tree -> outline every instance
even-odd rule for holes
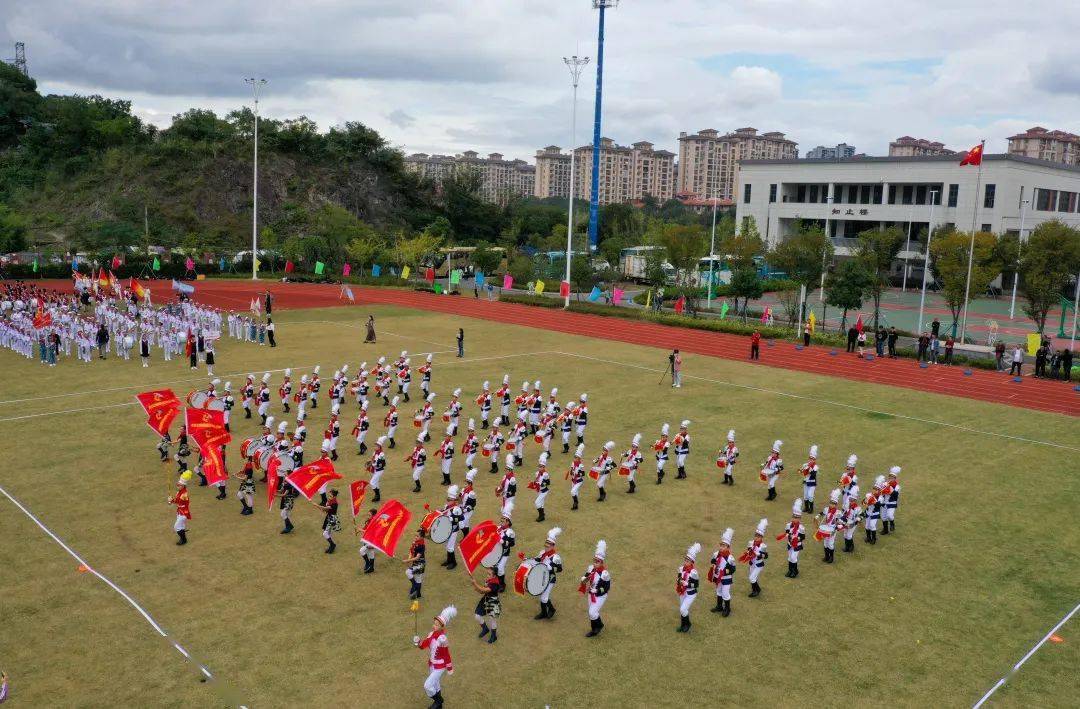
[[[485,245],[481,245],[473,253],[471,259],[473,265],[477,272],[490,276],[496,273],[502,261],[503,256],[501,252],[492,249]]]
[[[536,272],[536,264],[533,259],[520,253],[508,262],[508,270],[518,288],[522,288],[534,279]]]
[[[1060,302],[1062,291],[1071,276],[1080,272],[1080,231],[1057,220],[1052,220],[1041,224],[1032,231],[1021,255],[1020,268],[1021,279],[1019,288],[1025,299],[1024,311],[1035,323],[1041,334],[1044,330],[1049,311]]]
[[[570,282],[573,287],[579,294],[579,300],[581,293],[590,291],[600,280],[598,275],[591,266],[587,257],[579,257],[571,259]]]
[[[755,263],[755,259],[765,253],[766,246],[759,233],[753,218],[748,218],[746,223],[739,233],[730,232],[720,242],[722,252],[727,255],[731,262],[733,271],[738,269],[753,267]],[[717,239],[720,239],[721,227],[724,222],[718,223]],[[733,221],[730,228],[734,228]],[[728,226],[724,225],[725,232]]]
[[[667,282],[667,274],[664,268],[666,251],[661,248],[656,248],[645,252],[645,261],[644,276],[646,281],[653,286],[664,286]]]
[[[864,294],[872,299],[874,304],[874,329],[878,330],[879,322],[881,297],[890,284],[889,275],[892,264],[903,245],[906,235],[897,225],[883,230],[869,229],[858,234],[859,243],[856,249],[856,258],[860,261],[871,278],[867,283]]]
[[[483,200],[480,195],[482,179],[478,171],[470,169],[460,169],[442,180],[441,186],[446,216],[450,222],[454,233],[465,243],[485,242],[492,243],[496,241],[502,231],[502,221],[498,207]]]
[[[26,219],[6,206],[0,203],[0,253],[9,253],[27,250],[28,243],[27,239],[28,229]]]
[[[424,233],[439,240],[444,243],[453,240],[454,235],[452,226],[449,220],[443,216],[439,216],[424,228]]]
[[[769,255],[769,264],[786,273],[789,279],[805,287],[808,295],[820,282],[824,263],[830,262],[834,251],[832,243],[821,228],[815,225],[810,226],[802,225],[790,236],[779,244]],[[797,314],[800,320],[805,317],[803,312]],[[793,319],[796,314],[788,313]]]
[[[42,100],[37,90],[37,85],[34,79],[23,74],[10,64],[0,62],[0,150],[16,144],[37,116]]]
[[[838,267],[829,273],[825,279],[826,304],[842,309],[843,313],[840,328],[842,332],[846,328],[846,318],[849,310],[856,310],[862,307],[864,294],[873,278],[862,261],[855,259],[841,261]]]
[[[965,295],[967,291],[968,257],[972,234],[955,231],[947,231],[936,236],[931,243],[931,267],[934,277],[942,284],[942,295],[952,314],[952,329],[956,328],[961,313],[965,306]],[[1002,264],[999,258],[996,236],[985,231],[974,234],[975,241],[971,268],[970,293],[976,295],[985,291],[991,281],[1001,272]],[[917,327],[922,328],[921,322]]]
[[[442,243],[441,239],[429,233],[422,232],[415,235],[400,234],[398,239],[394,246],[395,261],[403,266],[409,266],[415,269],[432,258],[437,252]]]
[[[699,260],[707,254],[708,246],[705,230],[699,225],[690,226],[674,224],[665,226],[659,241],[664,248],[668,262],[675,268],[677,281],[683,285],[691,285],[698,268]]]
[[[744,324],[747,318],[746,313],[749,299],[760,299],[764,292],[763,284],[756,270],[751,267],[741,267],[734,270],[729,288],[732,296],[735,297],[737,307],[739,298],[743,299],[742,308],[741,307]]]
[[[379,239],[369,235],[357,235],[350,239],[345,248],[345,251],[350,261],[362,268],[366,265],[371,265],[377,262],[383,250],[383,245]]]

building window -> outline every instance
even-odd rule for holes
[[[828,192],[829,188],[828,184],[820,184],[820,203],[824,204],[829,202]]]
[[[958,196],[959,184],[950,184],[949,187],[947,206],[951,208],[956,208],[958,201]]]
[[[1052,205],[1056,203],[1056,191],[1040,188],[1035,189],[1035,209],[1038,211],[1052,211]]]
[[[992,231],[992,225],[988,223],[984,223],[981,227],[981,231],[984,232],[991,233]]]
[[[889,185],[888,196],[888,204],[896,204],[897,192],[897,185]]]
[[[770,186],[769,199],[769,203],[775,203],[777,195],[777,184],[771,184]]]
[[[876,184],[873,189],[873,204],[882,204],[883,196],[883,184]]]
[[[914,187],[911,185],[904,185],[902,188],[902,205],[912,205],[914,198]]]
[[[819,186],[815,184],[809,186],[809,196],[808,201],[812,203],[818,203],[818,194]]]
[[[744,204],[749,204],[751,200],[752,185],[747,183],[744,187]]]
[[[798,203],[804,203],[806,200],[806,185],[799,184],[796,188],[796,194],[795,201]]]
[[[864,204],[869,204],[871,201],[872,190],[872,186],[868,185],[862,185],[860,188],[860,196],[859,203]]]
[[[985,184],[984,201],[984,208],[994,208],[996,189],[996,184]]]
[[[916,194],[915,203],[919,205],[923,205],[927,204],[927,187],[924,185],[918,185],[916,188]]]
[[[1058,194],[1058,200],[1057,211],[1062,212],[1070,212],[1074,211],[1074,202],[1076,193],[1061,191]]]

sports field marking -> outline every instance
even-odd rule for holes
[[[1080,452],[1080,448],[1073,447],[1057,443],[996,432],[983,430],[947,422],[861,407],[856,405],[744,384],[737,383],[684,373],[684,379],[694,379],[719,385],[761,392],[789,398],[803,400],[868,413],[893,417],[928,424],[950,428],[966,432],[1021,442],[1046,446],[1069,451]],[[585,359],[657,373],[668,371],[654,368],[574,353],[558,352],[557,354]]]
[[[1019,671],[1023,664],[1029,659],[1062,627],[1080,610],[1080,604],[1078,604],[1056,625],[1017,662],[1006,675],[999,679],[995,685],[989,689],[975,705],[974,703],[973,709],[978,709],[989,700],[990,697],[999,689],[1006,684],[1007,680]]]
[[[50,529],[45,525],[25,506],[0,485],[0,492],[28,518],[90,573],[96,577],[119,595],[141,615],[152,628],[163,638],[169,639],[172,646],[188,661],[195,665],[206,679],[215,679],[213,675],[206,666],[194,659],[186,649],[177,642],[171,639],[168,634],[160,625],[131,595],[93,567]]]

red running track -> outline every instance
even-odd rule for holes
[[[1005,374],[973,368],[971,376],[965,376],[963,367],[932,366],[924,369],[910,359],[861,359],[846,353],[830,354],[831,348],[816,346],[797,351],[791,342],[777,342],[773,347],[763,346],[759,365],[837,377],[1080,417],[1080,396],[1070,383],[1025,377],[1020,384]],[[464,297],[442,296],[410,290],[351,286],[360,306],[366,303],[396,305],[572,334],[687,352],[748,362],[749,340],[744,336],[675,327],[646,322]],[[214,280],[196,283],[196,300],[224,308],[246,310],[252,298],[269,288],[275,297],[275,308],[283,309],[341,306],[340,287],[314,284],[253,283],[249,281]],[[42,282],[46,286],[70,291],[71,282]]]

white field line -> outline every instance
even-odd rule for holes
[[[0,492],[50,538],[80,564],[86,567],[88,571],[119,595],[140,614],[153,629],[163,638],[169,639],[169,635],[151,615],[128,593],[93,567],[50,529],[41,522],[33,513],[0,485]],[[213,675],[207,668],[192,657],[188,651],[175,641],[170,639],[170,644],[186,659],[194,664],[206,679],[214,679]]]
[[[1079,603],[1016,663],[1005,676],[999,679],[995,685],[988,690],[974,706],[973,709],[978,709],[989,700],[992,695],[999,689],[1006,684],[1007,680],[1013,676],[1041,647],[1053,635],[1071,619],[1080,609]]]
[[[718,385],[771,394],[788,398],[803,400],[862,412],[889,416],[900,419],[955,429],[969,433],[1046,446],[1069,451],[1080,452],[1080,448],[1073,447],[1053,442],[1011,435],[993,431],[984,430],[947,422],[861,407],[856,405],[743,384],[683,373],[684,379],[694,379]],[[559,355],[574,357],[656,373],[667,371],[654,368],[574,353],[558,352]]]

